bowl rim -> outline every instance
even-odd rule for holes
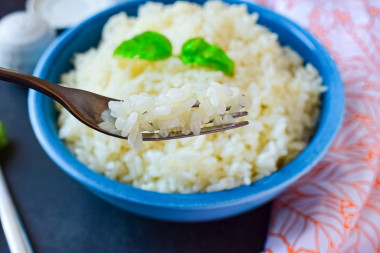
[[[28,94],[28,107],[31,125],[40,144],[51,159],[62,169],[73,178],[88,187],[111,197],[143,205],[181,209],[206,209],[224,207],[255,201],[276,193],[280,189],[287,187],[311,169],[325,154],[340,127],[343,120],[344,108],[344,92],[343,83],[338,69],[333,59],[323,45],[310,33],[295,23],[271,10],[251,2],[236,0],[223,0],[229,4],[244,4],[254,8],[261,18],[275,20],[287,30],[303,37],[303,42],[315,48],[318,52],[317,57],[324,67],[330,69],[330,81],[334,81],[332,88],[334,92],[334,99],[326,102],[329,110],[324,121],[320,123],[314,136],[305,149],[292,161],[277,171],[249,185],[240,186],[229,190],[214,192],[180,194],[182,193],[162,193],[144,190],[108,178],[90,169],[79,161],[66,147],[58,137],[56,132],[48,131],[46,126],[48,118],[44,112],[44,108],[40,105],[44,95],[32,90]],[[93,22],[100,18],[107,17],[127,9],[131,6],[145,4],[148,0],[133,0],[116,5],[93,16],[74,27],[69,29],[56,38],[43,54],[35,68],[34,75],[38,77],[44,77],[47,72],[47,66],[51,65],[59,51],[63,49],[68,42],[83,29]]]

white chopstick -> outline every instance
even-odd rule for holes
[[[11,253],[32,253],[33,251],[30,244],[25,231],[18,216],[16,209],[12,200],[3,175],[1,165],[0,166],[0,216],[3,229],[10,249]]]

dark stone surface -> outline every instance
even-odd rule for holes
[[[265,241],[270,211],[270,204],[245,214],[220,221],[188,224],[157,221],[137,216],[123,211],[104,202],[93,195],[59,169],[45,154],[35,137],[30,124],[27,109],[27,90],[11,84],[0,82],[0,119],[6,124],[11,144],[6,156],[2,158],[2,165],[13,197],[35,252],[41,253],[80,252],[219,252],[261,252]],[[24,7],[24,0],[0,0],[0,17],[10,12]],[[0,229],[0,252],[9,252],[3,232]]]

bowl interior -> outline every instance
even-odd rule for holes
[[[319,72],[323,79],[323,84],[329,88],[322,96],[322,105],[320,119],[315,133],[307,148],[290,163],[276,172],[248,186],[242,186],[231,190],[209,193],[183,194],[168,194],[145,191],[109,179],[89,169],[75,158],[68,150],[57,135],[56,122],[57,113],[54,108],[52,100],[34,91],[29,93],[29,112],[33,128],[41,144],[50,157],[65,171],[71,176],[89,188],[117,198],[149,205],[166,206],[178,208],[195,208],[213,206],[229,205],[241,201],[259,201],[286,187],[311,169],[327,150],[342,121],[344,109],[344,96],[343,85],[337,67],[326,49],[308,32],[287,19],[263,7],[242,1],[224,1],[231,4],[246,4],[250,13],[257,12],[260,16],[258,23],[278,34],[280,43],[291,47],[303,57],[304,61],[312,64]],[[110,16],[123,11],[130,15],[136,15],[138,6],[148,1],[135,1],[123,3],[100,13],[64,33],[52,43],[40,60],[35,70],[34,75],[52,82],[59,83],[61,74],[66,72],[73,68],[71,61],[74,54],[85,51],[92,47],[96,47],[101,37],[102,28]],[[189,1],[202,4],[206,1]],[[160,1],[169,4],[176,1]]]

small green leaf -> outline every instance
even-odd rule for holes
[[[147,31],[136,36],[129,40],[122,42],[114,52],[114,57],[129,58],[135,58],[144,59],[149,61],[153,61],[162,60],[167,58],[171,56],[172,52],[172,46],[169,40],[163,35],[156,32],[151,31]]]
[[[0,120],[0,149],[5,147],[7,144],[6,134],[6,130],[4,125]]]
[[[182,48],[182,52],[180,58],[184,64],[207,67],[211,69],[223,71],[222,72],[227,75],[234,75],[234,63],[218,45],[212,45],[208,43],[202,38],[194,38],[185,42]]]

